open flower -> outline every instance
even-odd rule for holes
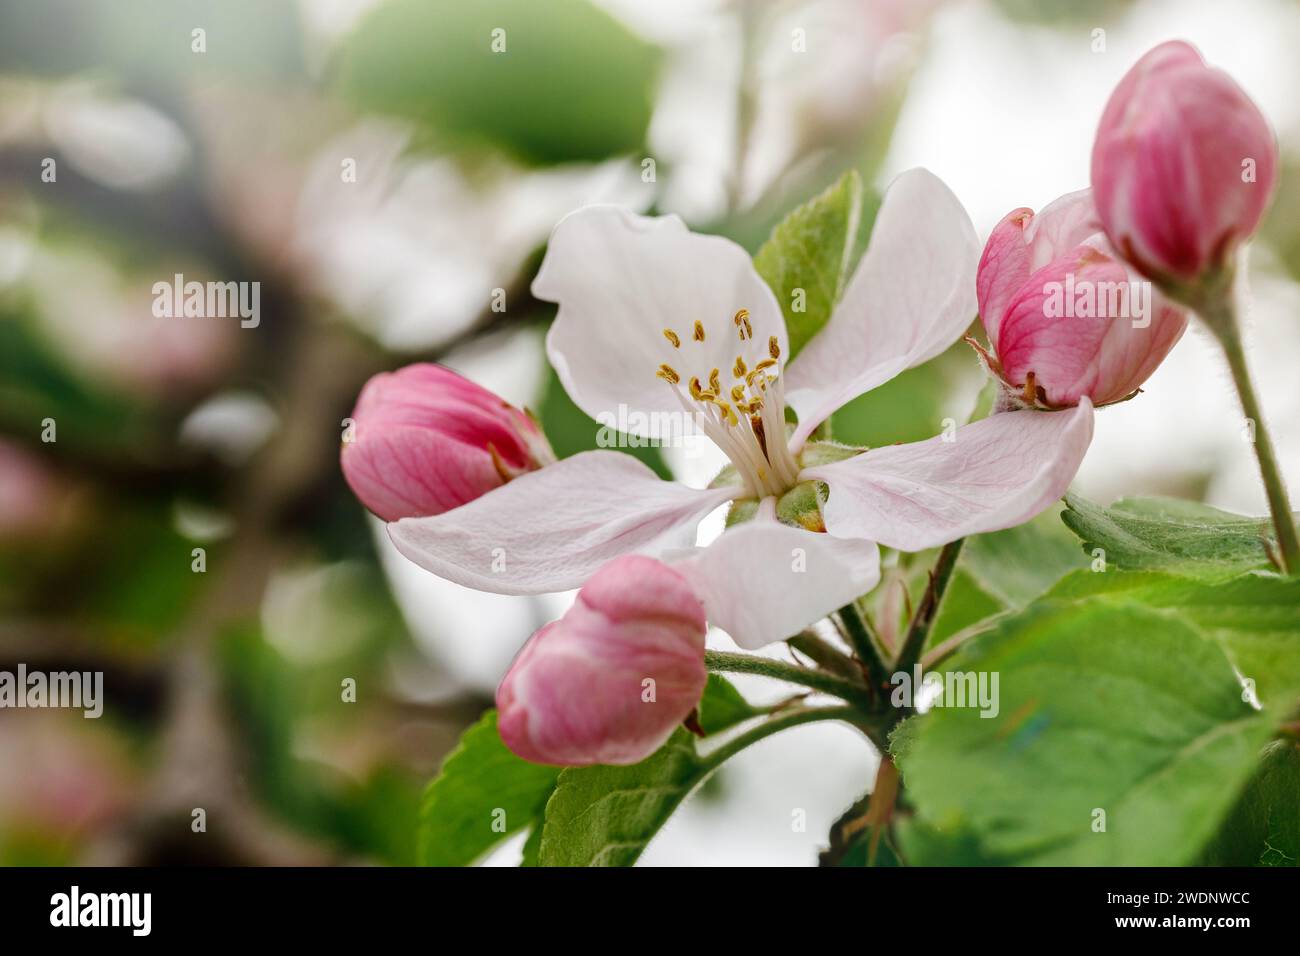
[[[1013,210],[994,228],[981,259],[977,277],[980,312],[994,355],[983,354],[987,365],[1004,382],[1014,403],[1050,408],[1070,407],[1086,397],[1099,406],[1130,398],[1160,364],[1185,331],[1187,315],[1115,254],[1102,230],[1089,189],[1059,197],[1036,215],[1026,207]]]
[[[698,425],[729,457],[735,474],[703,490],[660,479],[633,457],[610,449],[582,453],[526,474],[454,510],[432,517],[403,519],[388,526],[396,547],[416,564],[463,585],[503,593],[537,593],[578,587],[606,562],[627,552],[671,556],[702,596],[709,620],[749,647],[781,638],[867,590],[878,572],[875,542],[911,552],[1024,522],[1060,498],[1092,438],[1092,404],[1052,413],[1027,410],[999,414],[931,440],[862,451],[808,441],[814,429],[844,403],[942,352],[960,336],[975,315],[976,236],[960,203],[934,175],[918,169],[900,175],[884,196],[870,243],[831,319],[790,365],[783,311],[741,247],[722,237],[692,234],[677,217],[647,218],[608,205],[582,208],[558,223],[533,291],[560,306],[546,343],[550,359],[574,403],[596,419],[626,421],[634,435],[669,438],[684,416]],[[761,519],[733,527],[708,548],[689,552],[700,518],[724,503],[756,499]],[[773,520],[780,500],[812,489],[827,535]],[[786,406],[798,413],[798,425],[786,428]]]

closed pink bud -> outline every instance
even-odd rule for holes
[[[1056,409],[1076,405],[1086,395],[1096,406],[1120,401],[1132,395],[1158,366],[1183,333],[1188,317],[1115,255],[1099,229],[1087,190],[1062,196],[1036,216],[1028,209],[1016,209],[1001,221],[989,238],[976,276],[982,318],[994,353],[985,360],[1023,404]]]
[[[1148,277],[1180,290],[1220,271],[1237,245],[1254,233],[1270,201],[1276,182],[1278,158],[1276,139],[1260,110],[1228,74],[1208,66],[1194,47],[1178,40],[1156,46],[1137,62],[1116,87],[1104,111],[1093,148],[1091,178],[1102,223],[1115,248]]]
[[[439,514],[475,499],[516,476],[555,460],[537,424],[525,413],[453,371],[435,364],[417,364],[372,377],[360,394],[341,452],[342,470],[351,489],[368,509],[386,521]]]
[[[609,563],[591,577],[566,615],[536,632],[517,657],[496,693],[500,737],[515,754],[531,762],[568,766],[637,763],[657,750],[697,705],[707,679],[704,658],[706,622],[702,604],[684,578],[662,562],[643,556],[627,555]]]

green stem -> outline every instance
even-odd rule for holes
[[[705,654],[705,667],[714,672],[747,673],[790,682],[833,695],[854,703],[865,703],[868,699],[867,688],[862,684],[827,673],[763,657],[735,653],[707,650]]]
[[[916,610],[895,662],[895,672],[908,671],[920,658],[944,594],[953,574],[964,540],[959,538],[943,547],[930,574],[930,580],[921,602]]]
[[[787,640],[790,647],[814,661],[818,666],[833,674],[854,681],[861,680],[861,671],[853,659],[811,631],[807,630]]]
[[[854,707],[838,707],[808,708],[785,711],[781,715],[766,721],[735,737],[704,758],[706,765],[711,768],[716,767],[737,753],[772,734],[806,723],[829,720],[842,720],[860,728],[874,741],[872,734],[862,723],[862,715]]]
[[[841,608],[837,613],[856,655],[868,672],[869,683],[874,690],[878,690],[889,683],[889,674],[877,641],[872,635],[865,618],[854,602]]]
[[[1262,411],[1249,370],[1243,346],[1233,297],[1230,291],[1226,291],[1200,310],[1201,315],[1222,346],[1246,418],[1253,423],[1254,435],[1253,443],[1277,536],[1278,555],[1284,574],[1300,574],[1300,548],[1291,507],[1269,431],[1265,424]]]

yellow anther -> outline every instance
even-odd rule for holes
[[[680,339],[677,333],[671,329],[665,328],[662,333],[668,341],[672,344],[674,348],[680,348]]]
[[[718,393],[722,391],[720,380],[720,370],[716,367],[711,370],[709,377],[709,383],[710,387],[714,393]]]
[[[700,381],[698,377],[693,376],[689,382],[689,389],[691,396],[697,400],[702,400],[703,391]]]
[[[673,384],[678,384],[680,381],[680,376],[672,367],[666,364],[661,364],[656,375]]]
[[[771,359],[764,359],[758,363],[746,376],[746,383],[752,386],[757,378],[764,375],[767,369],[772,367],[778,363]]]
[[[702,322],[697,320],[694,324],[694,331],[693,336],[695,341],[700,342],[705,341],[705,332]]]
[[[732,387],[730,394],[733,400],[738,404],[744,401],[745,390],[743,385],[737,385]]]
[[[776,336],[771,336],[769,339],[768,348],[769,354],[773,360],[779,359],[780,353],[780,347]]]
[[[748,309],[740,309],[734,314],[733,321],[736,327],[741,327],[743,322],[749,315]]]
[[[742,378],[746,376],[747,367],[742,357],[737,356],[733,370],[733,377],[738,378]]]
[[[743,321],[745,337],[749,339],[753,339],[753,332],[751,324],[748,317],[748,312],[746,312]]]

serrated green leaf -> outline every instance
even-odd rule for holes
[[[698,708],[698,724],[707,736],[715,734],[765,712],[750,704],[729,681],[717,674],[710,673]]]
[[[420,812],[419,863],[426,866],[464,866],[472,863],[503,839],[539,822],[547,799],[554,788],[561,768],[532,764],[514,755],[503,743],[498,732],[496,710],[490,710],[464,733],[457,748],[446,758],[439,773],[426,790]]]
[[[789,213],[754,256],[754,267],[772,290],[781,306],[786,321],[791,359],[827,323],[842,292],[849,273],[863,202],[861,180],[856,170],[849,170],[831,187]]]
[[[1242,701],[1240,685],[1220,644],[1174,613],[1145,607],[1124,595],[1082,602],[1039,601],[974,641],[951,668],[999,674],[1001,710],[990,720],[975,709],[938,708],[923,717],[903,755],[904,780],[920,824],[944,836],[976,839],[980,856],[1021,863],[1073,865],[1175,865],[1192,861],[1230,808],[1235,794],[1250,776],[1274,722]],[[1105,812],[1105,832],[1094,831],[1097,810]]]
[[[534,867],[539,866],[541,838],[543,830],[542,822],[539,818],[532,827],[524,845],[520,865],[522,867]]]
[[[535,164],[596,160],[641,149],[651,114],[659,52],[587,0],[473,0],[388,0],[366,16],[345,43],[340,77],[344,91],[363,109],[402,116],[425,123],[430,133],[487,141]]]
[[[1170,569],[1186,574],[1193,573],[1224,577],[1249,569],[1269,567],[1264,541],[1274,537],[1269,520],[1231,514],[1202,504],[1169,498],[1123,498],[1107,509],[1073,494],[1066,496],[1067,509],[1062,515],[1063,522],[1084,542],[1085,550],[1103,549],[1106,562],[1125,569]]]
[[[661,750],[633,766],[599,766],[565,769],[560,775],[553,795],[547,804],[539,860],[543,866],[631,866],[688,793],[707,775],[711,767],[700,758],[691,733],[679,727]]]

